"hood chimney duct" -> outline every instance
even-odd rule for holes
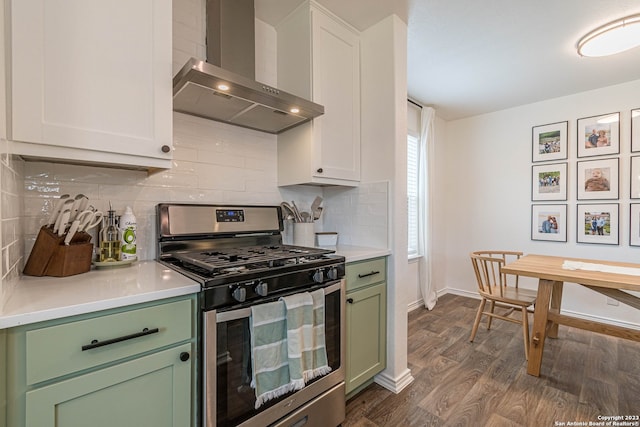
[[[206,13],[207,27],[206,32],[207,62],[220,67],[226,70],[234,72],[255,81],[255,12],[253,0],[206,0]]]

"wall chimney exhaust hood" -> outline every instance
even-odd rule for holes
[[[279,133],[304,123],[324,113],[323,106],[255,81],[255,25],[253,0],[207,0],[207,62],[193,58],[189,60],[173,79],[173,107],[174,111],[201,117],[274,134]]]

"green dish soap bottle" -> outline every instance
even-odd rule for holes
[[[137,239],[136,235],[137,229],[137,223],[131,207],[127,206],[124,213],[120,218],[121,244],[121,261],[135,261],[137,258],[137,250],[136,243]]]

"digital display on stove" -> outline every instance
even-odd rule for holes
[[[245,218],[244,217],[244,210],[240,209],[230,210],[226,210],[216,209],[216,222],[244,222]]]

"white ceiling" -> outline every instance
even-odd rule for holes
[[[438,115],[447,121],[499,110],[634,80],[640,79],[640,47],[608,58],[583,58],[576,55],[575,46],[580,37],[592,29],[620,17],[640,13],[640,1],[635,0],[349,0],[318,0],[321,4],[362,31],[394,12],[408,23],[408,93],[412,99],[435,108]],[[257,17],[273,26],[303,0],[255,0]]]

